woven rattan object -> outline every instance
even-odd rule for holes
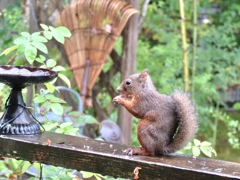
[[[138,12],[128,4],[120,0],[76,0],[72,3],[61,12],[57,19],[58,24],[67,27],[72,33],[71,38],[67,40],[64,45],[71,67],[70,69],[73,71],[80,92],[85,105],[89,107],[91,100],[92,88],[103,67],[104,64],[107,60],[108,56],[112,50],[115,42],[126,24],[131,15]]]

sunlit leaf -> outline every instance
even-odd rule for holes
[[[55,29],[53,32],[52,30],[52,36],[59,42],[63,44],[64,44],[64,36],[56,31]]]
[[[47,42],[48,40],[44,37],[37,34],[33,34],[31,35],[31,39],[34,43],[34,41],[41,42]]]
[[[52,68],[53,67],[57,64],[55,60],[51,59],[48,59],[46,63],[46,64],[48,68]]]
[[[203,143],[202,141],[200,146],[211,146],[212,144],[212,143],[207,141],[203,141]]]
[[[0,56],[5,55],[7,55],[11,52],[17,49],[18,47],[18,45],[14,45],[14,46],[8,48],[3,51]]]
[[[201,142],[197,139],[193,139],[195,140],[193,141],[195,146],[200,146]]]
[[[94,174],[90,172],[82,171],[79,172],[82,174],[83,178],[89,178],[93,176]]]
[[[38,96],[34,97],[33,101],[36,103],[41,103],[46,101],[46,99],[40,95],[36,95]]]
[[[71,88],[71,84],[69,79],[64,75],[60,73],[58,74],[59,78],[60,78],[66,83],[69,88]]]
[[[56,66],[51,69],[54,71],[66,71],[66,69],[64,67],[60,66]]]
[[[62,115],[64,111],[63,110],[63,106],[61,104],[57,103],[51,103],[50,106],[51,110],[56,114],[61,116]]]
[[[47,25],[43,24],[40,24],[41,27],[46,31],[49,29]]]
[[[37,49],[31,45],[28,45],[25,49],[25,56],[28,62],[31,64],[33,63],[37,55]]]
[[[43,31],[43,35],[49,40],[53,39],[52,38],[52,33],[48,31]]]
[[[28,43],[22,43],[24,44],[20,44],[18,45],[17,54],[20,55],[24,54],[26,46],[30,44]]]
[[[199,147],[193,147],[192,150],[193,155],[195,156],[199,156],[200,155],[200,151]]]
[[[21,32],[21,35],[28,38],[29,36],[30,38],[30,33],[28,32]]]
[[[212,155],[211,148],[207,147],[200,147],[201,150],[206,156],[211,157]]]
[[[39,42],[33,41],[35,42],[30,43],[39,50],[47,54],[48,53],[48,49],[47,49],[46,45],[41,42]]]
[[[22,36],[14,40],[14,44],[22,44],[27,42],[28,40],[29,42],[29,39],[25,37]]]
[[[60,123],[60,128],[64,128],[68,126],[71,126],[72,124],[72,122],[65,122],[61,124]]]
[[[71,35],[71,33],[68,28],[61,26],[59,27],[57,27],[56,30],[57,32],[66,37],[70,37]]]
[[[63,99],[59,98],[52,94],[47,94],[46,93],[45,98],[51,102],[56,103],[66,103]]]
[[[55,86],[50,83],[44,83],[45,87],[46,86],[50,93],[53,93],[55,89]]]
[[[31,165],[32,164],[28,161],[25,161],[22,167],[21,172],[23,175]]]
[[[54,122],[47,122],[49,123],[44,123],[43,127],[44,127],[46,131],[49,131],[57,127],[58,125],[58,123]]]

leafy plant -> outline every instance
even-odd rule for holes
[[[106,176],[102,176],[101,174],[94,173],[82,171],[79,172],[83,175],[83,178],[95,178],[97,180],[106,179],[107,177]]]
[[[67,103],[62,99],[57,97],[52,94],[46,94],[46,92],[42,89],[40,92],[40,94],[36,94],[36,95],[33,100],[35,103],[39,103],[43,104],[41,106],[40,113],[42,116],[46,115],[47,111],[48,113],[50,109],[51,110],[56,114],[61,116],[63,113],[64,109],[62,105],[61,104]]]
[[[64,179],[68,180],[72,180],[74,176],[72,170],[59,167],[52,166],[48,165],[43,165],[42,179],[43,178],[45,180],[60,180]],[[40,164],[38,163],[33,163],[33,172],[31,173],[39,174],[41,170]],[[35,180],[39,179],[39,176],[37,175],[34,177],[32,177],[27,180]]]
[[[212,144],[212,143],[206,141],[200,142],[198,139],[194,139],[193,142],[190,143],[183,149],[187,150],[191,150],[191,154],[194,156],[200,156],[201,153],[208,157],[212,157],[213,153],[216,157],[217,155],[217,154],[215,150],[213,149]]]
[[[5,158],[4,156],[3,160],[0,161],[0,177],[5,177],[5,179],[15,179],[25,173],[26,171],[30,166],[31,165],[30,162],[21,160],[17,160],[12,158]]]
[[[57,66],[57,62],[52,59],[48,59],[43,55],[40,54],[38,57],[38,51],[39,51],[45,54],[48,54],[48,50],[45,44],[46,43],[53,38],[54,38],[61,43],[64,43],[64,38],[66,37],[70,37],[71,35],[70,31],[66,28],[61,26],[56,28],[54,28],[51,26],[47,26],[43,24],[41,24],[43,31],[32,33],[34,34],[30,34],[27,32],[22,32],[20,37],[14,40],[14,45],[6,49],[2,52],[0,56],[5,55],[7,55],[12,52],[16,51],[15,65],[22,65],[26,63],[26,60],[29,64],[33,64],[35,61],[41,64],[40,68],[50,68],[55,71],[65,71],[65,68],[61,66]],[[58,75],[70,88],[70,82],[64,74],[60,73]],[[53,86],[49,83],[44,84],[47,86],[50,92],[53,92]]]

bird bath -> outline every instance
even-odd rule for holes
[[[5,84],[12,88],[11,92],[8,98],[5,103],[5,111],[3,115],[0,120],[0,134],[12,134],[19,135],[17,134],[25,135],[36,134],[41,132],[40,127],[41,125],[31,113],[27,108],[23,100],[22,93],[22,89],[31,85],[35,84],[44,83],[52,80],[57,77],[57,72],[46,69],[30,67],[10,66],[0,66],[0,82]]]

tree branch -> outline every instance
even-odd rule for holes
[[[138,25],[138,29],[139,31],[137,32],[140,32],[142,28],[142,25],[145,18],[147,12],[148,6],[151,0],[144,0],[141,13],[140,16]]]

